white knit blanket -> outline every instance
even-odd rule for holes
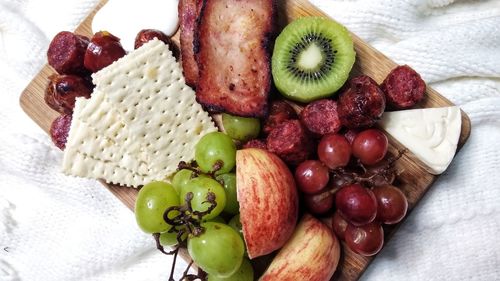
[[[500,280],[500,1],[434,0],[314,0],[315,4],[398,63],[413,66],[432,87],[461,107],[470,117],[473,128],[471,137],[447,171],[441,176],[364,274],[363,280]],[[19,106],[19,95],[45,62],[45,52],[51,38],[60,30],[73,30],[98,0],[44,0],[0,0],[0,85],[2,102],[0,109],[0,281],[27,280],[167,280],[171,259],[155,250],[152,238],[137,229],[133,214],[108,191],[95,181],[66,177],[59,170],[62,154],[51,142],[48,136],[23,113]]]

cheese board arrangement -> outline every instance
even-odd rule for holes
[[[61,165],[64,175],[97,179],[134,212],[139,228],[154,238],[152,242],[164,254],[180,255],[199,269],[197,274],[183,273],[186,280],[357,280],[372,260],[440,174],[444,172],[470,135],[471,126],[467,115],[426,84],[417,72],[407,65],[397,65],[305,0],[273,0],[243,1],[179,0],[176,13],[169,11],[171,20],[161,21],[155,13],[145,26],[137,19],[137,30],[121,28],[119,22],[105,21],[122,2],[102,1],[74,32],[62,31],[54,37],[47,51],[48,62],[21,95],[20,103],[25,112],[50,135],[54,143],[64,154]]]

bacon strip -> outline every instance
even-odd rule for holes
[[[197,20],[201,10],[203,2],[203,0],[179,0],[178,11],[180,22],[180,43],[183,73],[187,84],[193,87],[196,87],[198,79],[198,67],[193,49],[194,49],[194,38],[197,27]]]
[[[246,117],[262,117],[267,114],[268,98],[271,82],[270,54],[276,18],[276,9],[273,0],[205,0],[195,40],[198,48],[197,59],[199,70],[199,77],[196,95],[197,101],[210,111],[223,112]]]

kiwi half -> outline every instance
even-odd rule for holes
[[[355,53],[350,35],[345,27],[329,19],[317,17],[304,17],[296,20],[287,25],[276,39],[272,59],[272,72],[275,85],[282,94],[289,99],[301,102],[308,102],[333,95],[347,80],[355,60]]]

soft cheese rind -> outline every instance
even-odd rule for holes
[[[407,148],[425,164],[428,166],[432,174],[440,174],[445,171],[451,162],[455,154],[461,130],[461,113],[459,107],[453,106],[452,107],[432,108],[406,110],[384,113],[382,119],[379,123],[381,127]]]

